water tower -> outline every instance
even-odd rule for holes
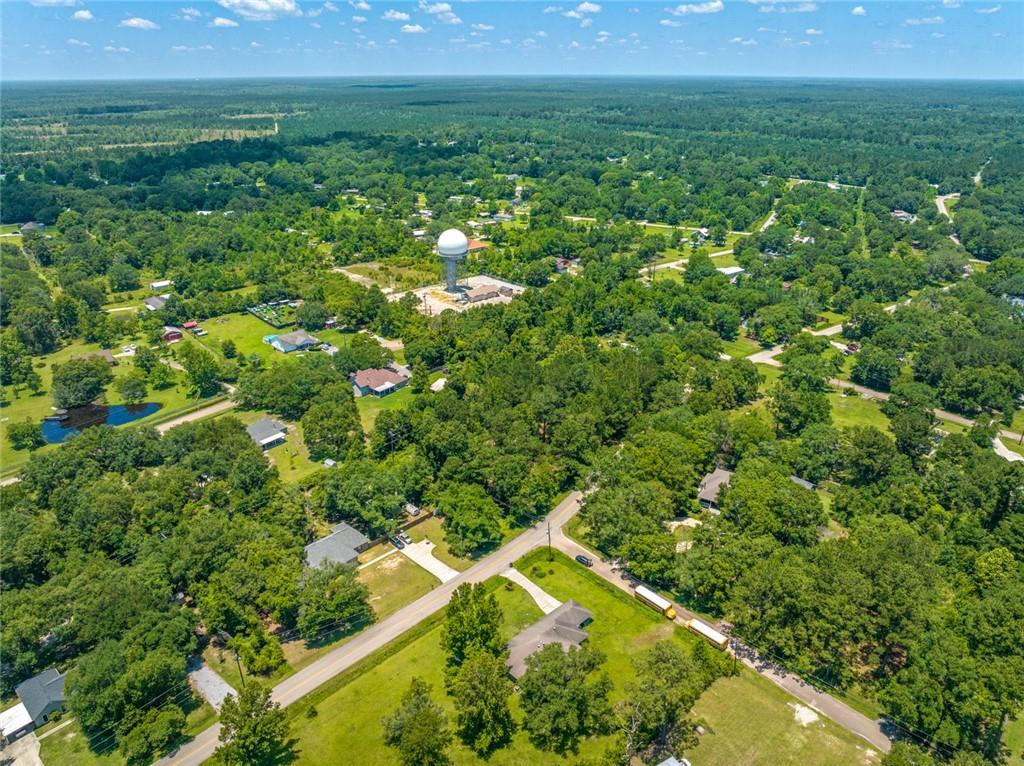
[[[438,237],[437,248],[439,256],[445,264],[446,280],[446,292],[453,293],[458,292],[457,283],[457,264],[466,259],[468,252],[468,239],[462,232],[456,229],[447,229]]]

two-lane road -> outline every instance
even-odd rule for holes
[[[290,705],[420,623],[446,606],[454,589],[464,582],[481,582],[496,575],[530,551],[547,543],[547,523],[551,525],[552,535],[577,512],[582,496],[581,492],[573,492],[557,505],[544,521],[528,529],[454,579],[436,588],[410,604],[372,626],[310,665],[300,670],[274,687],[272,697],[283,706]],[[156,766],[197,766],[212,755],[219,742],[220,724],[216,724],[202,732],[172,755],[158,761]]]

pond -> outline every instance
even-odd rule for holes
[[[61,443],[72,436],[80,433],[82,429],[103,424],[115,426],[125,424],[148,416],[159,410],[163,405],[151,402],[132,405],[89,405],[67,410],[67,418],[61,421],[47,420],[42,423],[41,431],[44,441],[49,444]]]

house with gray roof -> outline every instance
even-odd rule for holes
[[[160,294],[162,295],[152,296],[144,299],[143,303],[146,309],[150,311],[157,311],[163,309],[171,294]]]
[[[565,651],[572,647],[579,647],[588,637],[588,633],[582,629],[593,620],[592,612],[571,599],[523,630],[506,645],[509,656],[506,664],[513,679],[517,680],[523,676],[527,669],[526,662],[527,658],[549,644],[560,644]]]
[[[733,473],[725,469],[717,468],[714,471],[704,476],[699,487],[698,498],[700,505],[714,514],[719,514],[718,498],[722,488],[728,486]]]
[[[65,710],[66,699],[64,687],[65,676],[55,668],[49,668],[38,675],[24,681],[15,688],[20,703],[0,713],[0,731],[5,742],[10,742],[40,726],[48,722],[53,714]]]
[[[276,350],[283,353],[288,353],[305,350],[312,348],[320,343],[319,339],[302,329],[299,329],[291,332],[282,334],[265,336],[263,340],[270,345]]]
[[[268,449],[281,443],[285,440],[287,433],[287,426],[280,422],[269,418],[262,418],[248,426],[246,430],[252,440],[264,450]]]
[[[333,526],[330,534],[305,546],[306,561],[308,565],[315,568],[331,563],[340,563],[350,565],[356,563],[359,552],[366,548],[370,541],[366,536],[345,522],[341,522]]]

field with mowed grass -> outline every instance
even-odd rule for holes
[[[857,394],[847,396],[839,392],[833,392],[828,395],[831,408],[831,415],[833,423],[837,428],[846,428],[854,426],[873,426],[889,434],[889,421],[880,408],[880,402],[872,399],[866,399]]]
[[[1024,766],[1024,712],[1019,717],[1011,721],[1005,726],[1003,734],[1003,745],[1009,750],[1009,756],[1005,766]]]
[[[383,745],[380,718],[395,709],[413,677],[418,675],[433,685],[433,697],[452,714],[455,708],[443,689],[444,655],[439,642],[444,615],[438,615],[413,629],[290,709],[297,746],[297,764],[347,763],[398,764],[397,753]],[[701,766],[733,766],[737,764],[856,764],[872,762],[856,739],[830,722],[801,723],[786,694],[752,672],[743,670],[740,677],[720,680],[702,698],[695,713],[704,719],[709,732],[699,749]],[[556,551],[551,562],[542,549],[517,562],[517,568],[557,599],[573,598],[595,613],[587,643],[607,655],[604,667],[615,681],[613,699],[622,698],[625,683],[633,677],[632,658],[659,640],[669,639],[691,649],[698,639]],[[449,752],[455,766],[486,763],[493,766],[554,765],[599,758],[613,740],[612,734],[583,741],[576,755],[562,756],[535,748],[524,731],[518,731],[511,744],[484,761],[457,742]],[[542,614],[523,590],[496,578],[490,582],[503,610],[503,635],[508,639]],[[523,719],[516,696],[511,699],[515,718]]]
[[[379,414],[386,410],[395,410],[404,408],[417,396],[407,384],[406,386],[388,395],[380,397],[372,395],[357,397],[356,402],[363,428],[366,433],[370,433]]]

